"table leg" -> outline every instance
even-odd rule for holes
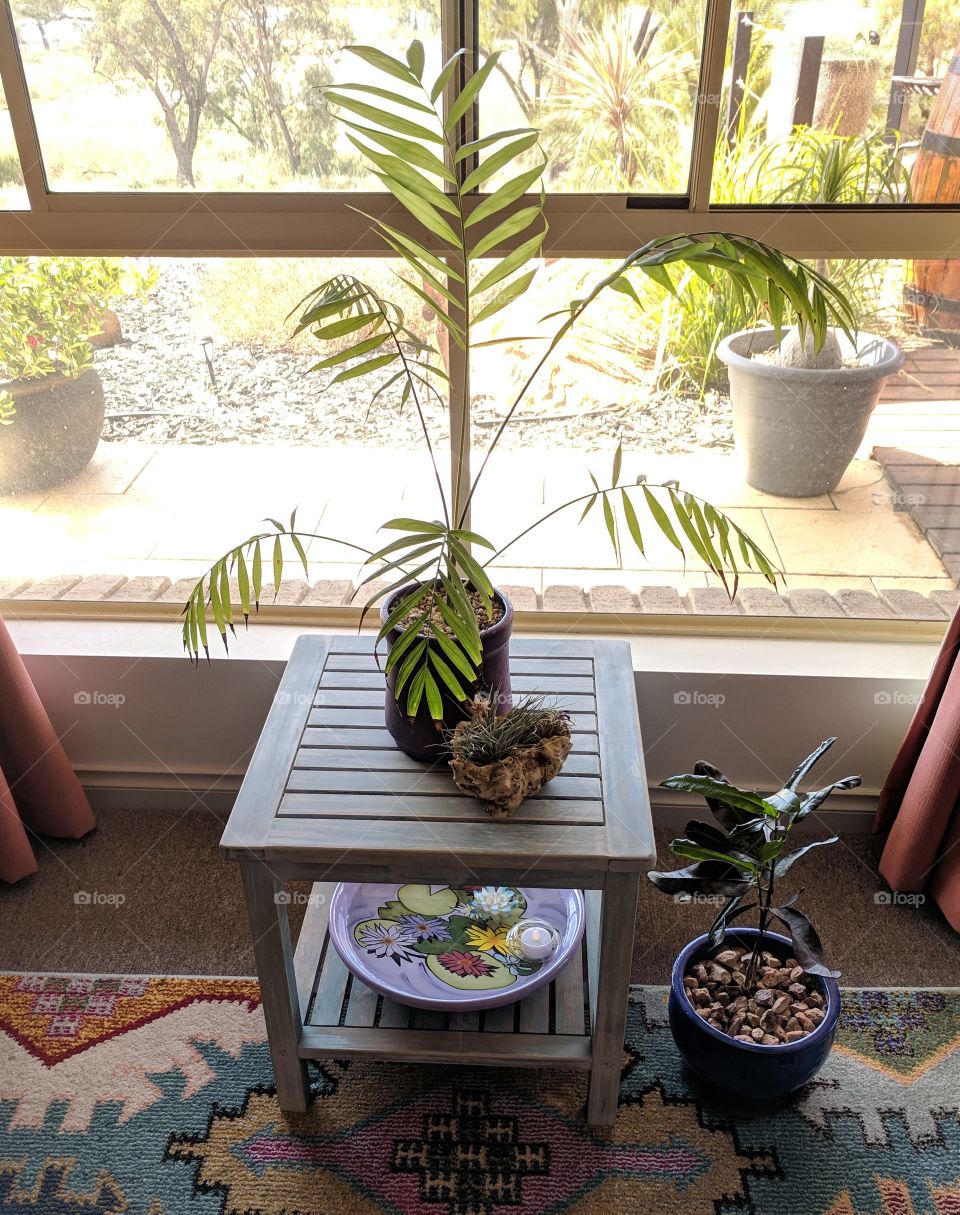
[[[587,1122],[594,1126],[612,1126],[616,1117],[633,947],[634,929],[639,882],[638,873],[609,873],[602,897],[596,1007],[593,1011],[592,1040],[592,1055],[587,1104]]]
[[[306,1063],[298,1055],[301,1022],[286,904],[275,898],[284,888],[264,864],[254,861],[242,863],[241,867],[263,1008],[280,1106],[283,1110],[302,1112],[307,1108],[309,1092]]]

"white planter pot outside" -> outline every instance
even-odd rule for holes
[[[737,332],[721,341],[716,354],[728,367],[736,444],[744,457],[748,484],[770,494],[791,497],[819,496],[835,489],[863,439],[870,418],[886,379],[900,368],[905,357],[899,347],[888,339],[862,332],[857,334],[855,346],[839,330],[834,332],[845,361],[857,357],[858,365],[829,369],[810,369],[778,366],[750,357],[778,345],[777,335],[771,326]]]

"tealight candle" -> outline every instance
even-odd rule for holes
[[[533,960],[541,960],[551,956],[554,951],[554,944],[553,933],[547,929],[536,926],[524,928],[520,935],[520,948],[524,957]]]

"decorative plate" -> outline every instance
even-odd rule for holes
[[[430,1010],[469,1011],[505,1005],[520,999],[549,982],[578,948],[584,929],[584,901],[578,890],[466,886],[355,884],[337,884],[329,908],[330,939],[347,968],[369,987],[400,1003]],[[540,961],[515,957],[507,948],[506,935],[513,923],[530,916],[544,919],[560,932],[560,946],[550,958]]]

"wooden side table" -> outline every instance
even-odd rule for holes
[[[303,1111],[308,1099],[306,1059],[365,1057],[410,1062],[565,1067],[590,1071],[587,1121],[610,1126],[616,1115],[638,886],[641,873],[653,866],[655,852],[628,642],[518,639],[510,646],[514,692],[553,695],[573,716],[574,746],[563,771],[505,822],[490,821],[478,802],[457,793],[444,766],[425,767],[397,750],[383,725],[383,678],[373,658],[371,637],[302,636],[295,647],[220,844],[224,856],[241,863],[267,1029],[281,1107]],[[587,891],[587,926],[581,955],[561,971],[554,982],[516,1004],[480,1013],[441,1014],[410,1009],[379,996],[350,975],[327,939],[326,920],[330,889],[336,881],[576,887]],[[296,950],[291,949],[285,882],[314,882]]]

